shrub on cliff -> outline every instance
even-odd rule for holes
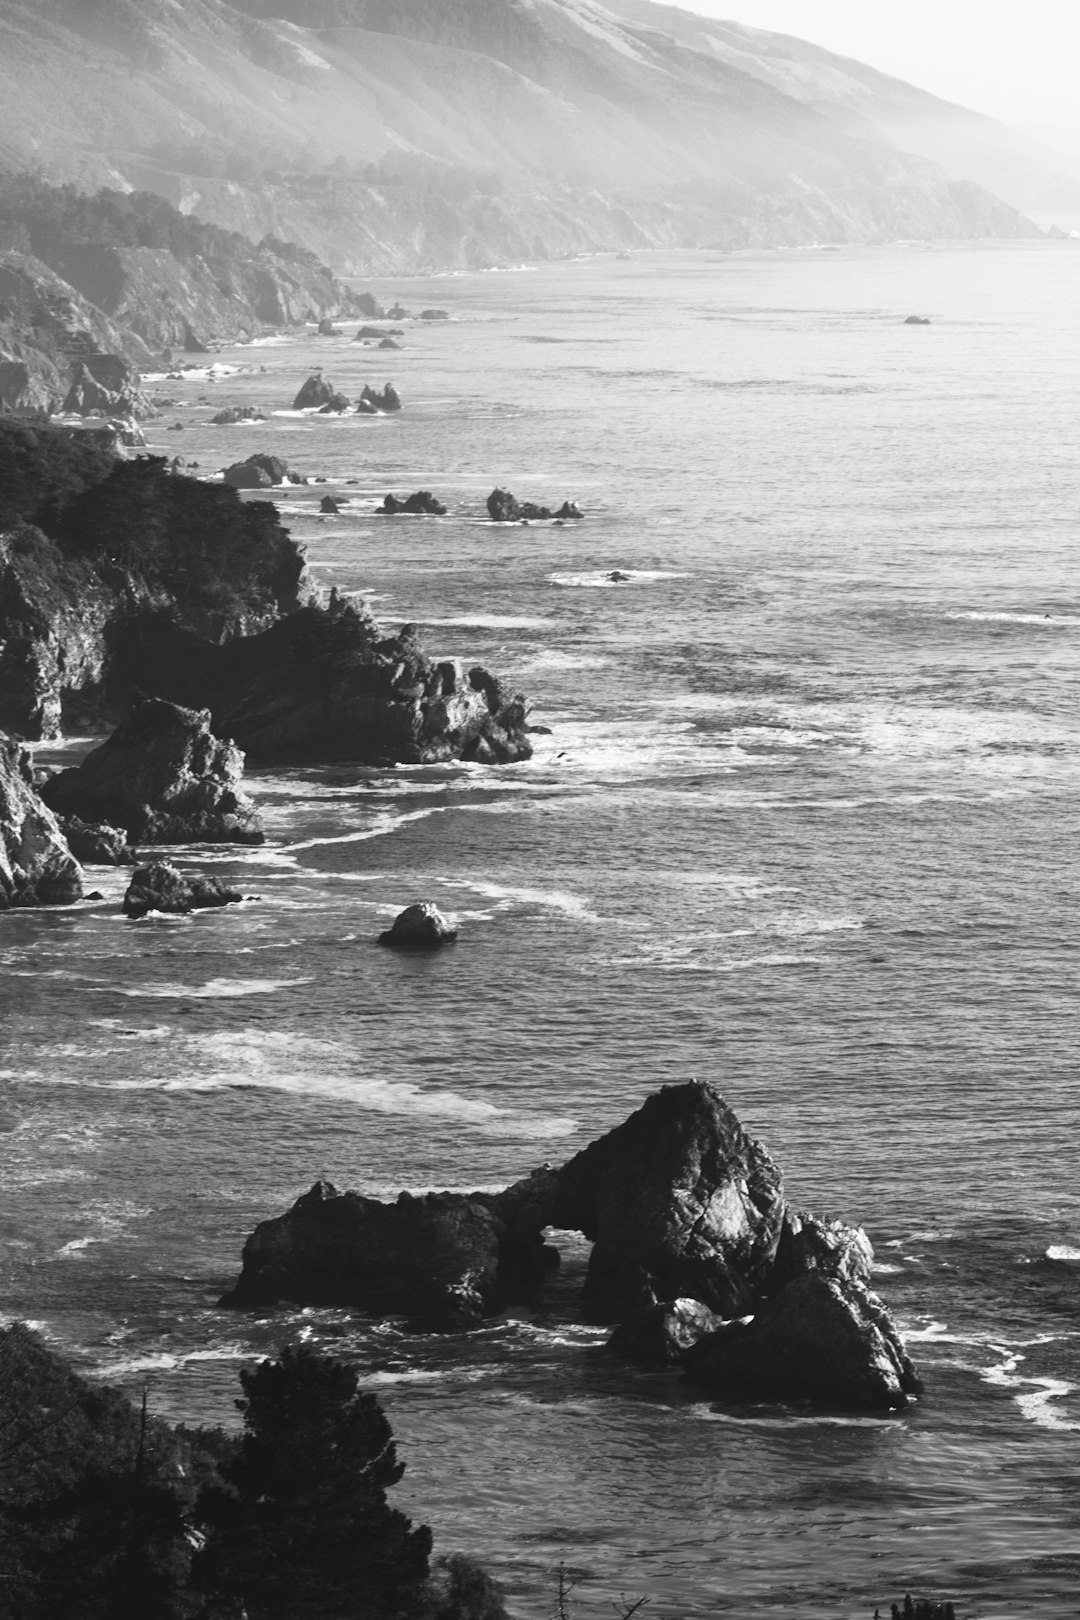
[[[428,1573],[431,1533],[386,1504],[386,1492],[401,1478],[390,1427],[374,1395],[360,1393],[356,1371],[305,1346],[291,1346],[280,1357],[241,1374],[245,1431],[237,1454],[222,1467],[223,1486],[204,1492],[198,1508],[207,1543],[196,1564],[196,1578],[204,1589],[237,1603],[250,1620],[372,1620],[415,1606]]]
[[[20,522],[37,522],[50,511],[55,512],[81,492],[107,478],[116,458],[94,434],[71,434],[44,424],[31,424],[11,418],[0,418],[0,532]]]

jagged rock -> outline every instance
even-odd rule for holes
[[[77,816],[58,816],[58,825],[74,857],[83,864],[115,865],[134,865],[137,860],[136,852],[129,846],[127,835],[123,829],[104,823],[90,823]]]
[[[70,905],[83,897],[82,870],[71,852],[50,809],[42,802],[36,789],[30,753],[17,742],[0,734],[0,912],[15,907]]]
[[[630,1315],[618,1325],[608,1339],[607,1348],[626,1359],[656,1365],[679,1363],[690,1348],[720,1327],[722,1318],[695,1299],[678,1299],[643,1307]]]
[[[458,1326],[538,1293],[550,1259],[544,1228],[573,1228],[594,1241],[585,1290],[595,1312],[620,1321],[609,1348],[637,1360],[681,1364],[713,1394],[728,1398],[808,1398],[843,1405],[901,1407],[921,1386],[888,1312],[862,1281],[871,1251],[863,1233],[787,1210],[779,1172],[763,1146],[745,1132],[714,1088],[691,1082],[662,1089],[627,1120],[558,1169],[546,1166],[499,1193],[436,1194],[386,1205],[320,1183],[285,1216],[262,1224],[245,1245],[243,1271],[228,1303],[265,1305],[274,1302],[357,1304],[372,1310],[431,1312],[433,1324]],[[438,1265],[428,1265],[423,1244],[438,1243]]]
[[[528,502],[519,503],[509,491],[496,487],[487,498],[487,508],[490,518],[496,522],[513,522],[556,519],[581,519],[583,514],[575,503],[567,501],[556,511],[548,507]]]
[[[351,403],[345,395],[339,392],[334,392],[326,402],[319,407],[319,414],[341,414],[351,409]]]
[[[907,316],[903,324],[910,325],[918,325],[920,326],[932,324],[929,317],[914,315]]]
[[[462,1194],[432,1193],[417,1198],[405,1192],[391,1205],[350,1192],[340,1194],[326,1181],[315,1184],[283,1217],[260,1224],[244,1246],[242,1274],[235,1288],[223,1297],[222,1305],[245,1307],[285,1299],[327,1305],[356,1305],[376,1313],[418,1317],[427,1329],[447,1331],[476,1327],[500,1297],[498,1278],[500,1224],[485,1203]]]
[[[319,505],[319,511],[324,514],[331,515],[337,515],[340,511],[340,506],[338,501],[333,497],[329,495],[325,495],[321,497]]]
[[[289,476],[288,464],[284,460],[266,453],[254,453],[241,462],[236,463],[226,469],[223,475],[225,482],[235,488],[247,488],[270,487],[285,482]]]
[[[259,844],[265,840],[258,812],[239,787],[245,758],[238,748],[212,735],[209,713],[190,710],[156,698],[139,703],[110,739],[86,756],[79,766],[57,773],[41,789],[46,803],[57,812],[120,826],[139,844],[194,842]]]
[[[257,407],[249,405],[227,407],[214,415],[210,420],[213,425],[233,425],[250,421],[262,421],[266,420],[265,414]]]
[[[443,321],[450,319],[448,311],[436,308],[430,308],[421,311],[418,319],[426,321]]]
[[[459,933],[435,905],[429,902],[421,902],[408,907],[397,916],[391,928],[380,933],[379,943],[393,948],[409,950],[425,950],[454,942]]]
[[[726,1317],[744,1313],[764,1288],[774,1259],[786,1210],[780,1171],[762,1144],[745,1133],[733,1111],[710,1086],[695,1082],[659,1091],[621,1125],[568,1162],[560,1174],[558,1206],[551,1223],[581,1231],[594,1242],[586,1280],[586,1298],[600,1318],[617,1322],[642,1305],[690,1297]]]
[[[152,911],[168,914],[187,914],[194,910],[220,907],[243,900],[241,892],[229,888],[218,879],[200,876],[188,877],[166,862],[156,862],[136,869],[123,899],[122,908],[125,915],[138,919]]]
[[[428,491],[417,491],[400,501],[392,494],[387,494],[381,507],[377,509],[377,515],[421,514],[428,515],[445,515],[448,509]]]
[[[874,1408],[903,1408],[922,1388],[893,1320],[880,1300],[863,1285],[811,1272],[792,1282],[748,1320],[726,1322],[687,1351],[682,1361],[689,1380],[725,1397],[803,1399]]]
[[[317,332],[317,336],[341,336],[340,329],[334,326],[332,319],[326,317],[318,321]]]
[[[321,371],[315,371],[305,382],[298,392],[293,402],[293,409],[298,410],[317,408],[324,406],[335,396],[335,391],[331,383],[323,375]]]
[[[399,411],[402,407],[400,398],[392,384],[388,383],[380,394],[366,384],[357,403],[357,413],[366,414],[389,413]]]
[[[132,366],[120,356],[109,354],[87,354],[77,362],[71,385],[61,407],[65,414],[118,416],[131,418],[156,415],[155,408],[139,386],[139,376]]]
[[[432,662],[425,654],[415,626],[405,626],[398,636],[386,636],[365,610],[333,596],[326,607],[303,607],[258,636],[240,637],[220,646],[156,621],[128,657],[143,687],[176,701],[211,709],[216,732],[233,737],[249,754],[274,759],[344,759],[373,764],[433,762],[461,758],[495,764],[531,757],[531,746],[525,731],[526,707],[520,693],[506,696],[492,676],[482,686],[455,661]]]

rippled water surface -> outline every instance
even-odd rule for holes
[[[434,1525],[440,1546],[484,1553],[527,1620],[550,1611],[553,1570],[566,1563],[584,1616],[647,1593],[654,1613],[863,1617],[907,1588],[956,1598],[967,1615],[1059,1617],[1074,1611],[1080,1566],[1080,1197],[1077,1178],[1077,794],[1080,778],[1078,251],[1066,243],[1016,247],[616,259],[375,288],[384,301],[449,309],[449,323],[407,323],[400,354],[312,336],[222,352],[216,377],[157,383],[177,401],[151,429],[155,448],[214,468],[266,448],[350,502],[336,518],[317,514],[322,486],[289,489],[280,506],[322,578],[363,595],[390,625],[418,621],[431,651],[481,661],[529,694],[540,735],[535,759],[518,767],[253,769],[268,846],[179,856],[259,896],[229,913],[128,923],[117,912],[124,875],[93,869],[103,902],[0,919],[0,1260],[3,1308],[174,1417],[230,1421],[238,1365],[301,1332],[355,1356],[386,1402],[408,1470],[398,1501]],[[792,1197],[866,1224],[928,1391],[911,1413],[880,1418],[701,1402],[672,1379],[609,1366],[574,1302],[585,1246],[567,1237],[563,1280],[543,1311],[444,1342],[332,1311],[250,1318],[216,1309],[248,1231],[323,1175],[361,1190],[498,1185],[597,1136],[665,1081],[712,1079],[783,1165]],[[406,404],[399,417],[327,419],[289,413],[295,389],[317,362],[346,393],[393,378]],[[435,958],[407,959],[373,944],[386,919],[415,898],[431,898],[461,921],[460,944]],[[492,526],[482,503],[496,482],[525,499],[581,503],[581,525]],[[381,495],[424,487],[448,503],[444,519],[377,519]],[[275,413],[259,426],[212,428],[212,411],[239,400]]]

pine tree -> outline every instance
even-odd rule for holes
[[[359,1392],[356,1371],[305,1346],[290,1346],[279,1357],[241,1374],[245,1431],[236,1455],[221,1466],[223,1486],[204,1492],[198,1508],[207,1543],[196,1561],[196,1578],[203,1589],[253,1620],[382,1620],[413,1600],[427,1575],[432,1534],[387,1505],[386,1493],[402,1476],[388,1422],[374,1395]]]

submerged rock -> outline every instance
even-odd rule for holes
[[[519,503],[509,491],[496,487],[487,498],[487,508],[490,518],[496,522],[514,522],[548,520],[555,518],[562,520],[583,518],[583,514],[575,503],[566,500],[558,510],[528,502]]]
[[[398,949],[423,950],[454,942],[458,936],[458,929],[454,927],[435,905],[429,902],[421,902],[410,906],[399,914],[390,929],[384,931],[378,936],[380,944]]]
[[[57,812],[120,826],[137,843],[203,842],[257,844],[265,840],[257,809],[240,789],[244,757],[238,748],[212,735],[209,712],[188,709],[156,698],[139,703],[110,739],[89,754],[79,766],[58,773],[43,786],[42,795]]]
[[[377,515],[399,515],[404,514],[445,515],[448,509],[429,491],[417,491],[402,500],[397,499],[391,492],[387,494],[381,507],[377,509]]]
[[[241,901],[244,897],[240,892],[229,888],[218,879],[201,876],[186,876],[168,863],[156,862],[136,869],[123,899],[122,908],[125,915],[138,919],[153,911],[165,914],[187,914],[194,910],[220,907]]]
[[[252,421],[260,422],[266,420],[265,414],[257,407],[249,405],[227,407],[220,411],[210,419],[213,425],[232,425]]]
[[[0,734],[0,912],[15,907],[70,905],[83,897],[82,873],[50,809],[42,802],[36,789],[30,752],[13,740]]]

